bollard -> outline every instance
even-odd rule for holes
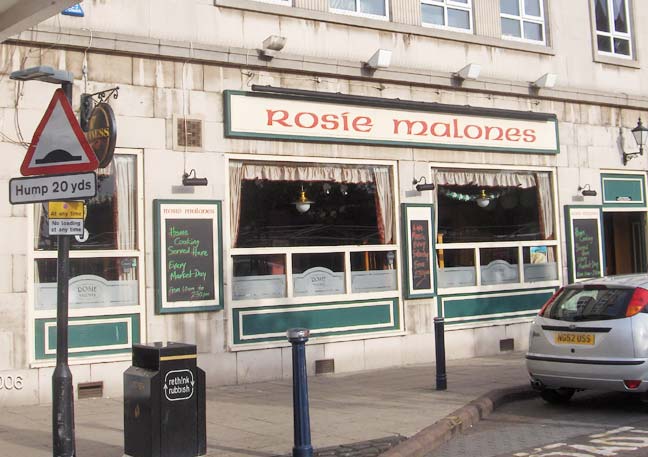
[[[294,425],[294,444],[292,457],[313,457],[313,450],[311,443],[309,412],[305,344],[309,336],[309,330],[302,328],[294,328],[287,331],[287,337],[292,346],[293,380],[293,403]]]
[[[446,366],[445,359],[444,327],[444,318],[440,317],[435,317],[434,320],[435,342],[436,358],[436,390],[446,390],[447,388]]]

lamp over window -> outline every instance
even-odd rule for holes
[[[631,130],[631,132],[639,148],[639,152],[629,153],[623,153],[623,164],[626,165],[629,160],[639,155],[643,155],[643,148],[645,145],[648,138],[648,129],[642,123],[641,118],[639,118],[637,126]]]
[[[307,212],[310,208],[311,204],[315,202],[309,201],[307,197],[306,196],[305,191],[302,184],[301,188],[300,195],[297,201],[293,202],[298,212],[302,214]]]
[[[486,208],[490,203],[491,199],[486,195],[486,192],[483,188],[479,197],[475,199],[475,200],[477,204],[480,208]]]

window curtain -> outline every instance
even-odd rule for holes
[[[377,217],[380,234],[380,239],[383,244],[389,244],[393,242],[393,213],[390,208],[393,208],[393,196],[391,190],[389,169],[383,167],[379,168],[373,168],[375,187],[376,185]]]
[[[275,181],[327,181],[345,183],[374,183],[376,187],[377,199],[377,218],[382,244],[391,244],[393,237],[393,193],[391,188],[389,167],[351,167],[324,165],[282,165],[230,162],[230,226],[232,243],[235,244],[238,236],[240,220],[240,193],[243,180],[252,180],[259,179]]]
[[[230,225],[232,244],[235,245],[238,235],[240,219],[240,207],[241,189],[243,178],[243,164],[239,162],[230,162],[230,171],[229,175],[230,185]]]
[[[117,229],[117,249],[135,249],[136,220],[135,201],[136,182],[134,157],[130,156],[116,156],[113,161],[115,177],[116,189]]]
[[[533,174],[529,173],[497,172],[474,171],[468,170],[459,170],[455,171],[449,170],[439,170],[435,172],[435,183],[438,185],[445,185],[464,186],[468,185],[492,187],[515,187],[528,188],[536,186],[536,180]]]

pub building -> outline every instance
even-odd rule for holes
[[[310,328],[307,352],[309,374],[348,372],[435,362],[434,317],[444,317],[447,358],[454,359],[526,350],[530,319],[559,286],[586,278],[646,271],[646,158],[633,136],[648,107],[648,98],[641,94],[645,55],[639,46],[627,56],[597,51],[596,29],[586,19],[575,25],[565,19],[598,14],[585,2],[542,2],[542,40],[510,38],[497,0],[468,2],[457,9],[470,13],[469,32],[422,24],[420,1],[394,0],[387,17],[344,10],[343,2],[307,0],[184,2],[182,13],[171,0],[156,0],[156,13],[149,18],[127,2],[84,2],[84,19],[63,16],[47,20],[1,44],[5,73],[44,64],[75,74],[73,108],[80,111],[79,96],[119,88],[118,95],[94,100],[102,117],[83,127],[104,150],[97,173],[97,195],[87,201],[83,235],[72,238],[69,325],[70,362],[77,396],[121,396],[123,371],[130,365],[132,343],[172,341],[197,344],[199,366],[206,371],[208,387],[291,377],[287,328]],[[51,376],[56,356],[56,237],[49,235],[48,204],[11,205],[0,201],[5,234],[1,257],[0,381],[12,380],[13,390],[0,388],[1,404],[31,404],[51,401]],[[25,149],[15,136],[30,140],[56,85],[37,82],[18,83],[6,77],[0,79],[4,117],[2,126],[3,182],[19,175]],[[377,48],[392,50],[391,64],[371,62]],[[174,17],[178,24],[172,31],[163,27],[153,17]],[[476,60],[482,68],[479,78],[460,70]],[[648,6],[634,1],[628,14],[637,18]],[[115,138],[108,135],[110,111],[114,111]],[[632,29],[632,44],[646,32]],[[433,1],[448,10],[453,2]],[[582,34],[577,41],[567,30]]]

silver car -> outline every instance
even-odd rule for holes
[[[526,361],[532,384],[546,401],[555,403],[568,401],[577,390],[590,389],[642,393],[648,391],[648,274],[613,276],[572,284],[558,290],[543,307],[533,322],[530,331],[529,346]]]

